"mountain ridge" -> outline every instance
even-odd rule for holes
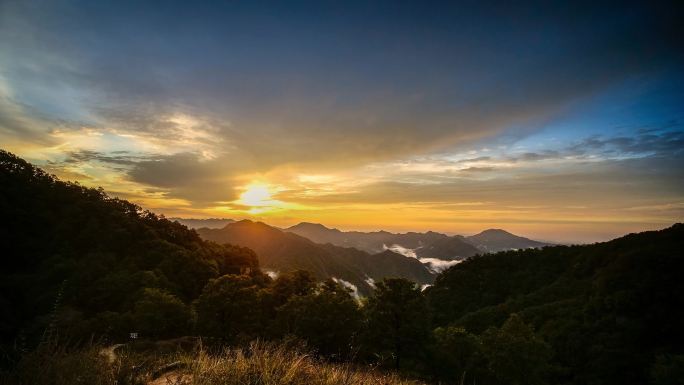
[[[372,253],[376,253],[396,245],[412,250],[419,256],[426,258],[437,258],[447,260],[459,260],[471,257],[477,254],[515,249],[521,249],[547,246],[553,244],[537,241],[516,235],[502,229],[487,229],[477,234],[470,236],[455,235],[451,236],[434,231],[420,232],[393,233],[383,230],[371,232],[353,231],[342,231],[335,228],[331,228],[319,223],[301,222],[282,230],[297,234],[318,243],[330,243],[345,247],[352,247]]]
[[[485,252],[496,252],[514,249],[519,249],[536,248],[555,245],[553,244],[534,240],[513,234],[505,230],[492,228],[493,229],[487,229],[477,234],[471,236],[465,237],[466,241],[470,243],[479,249]]]
[[[170,217],[169,220],[177,222],[191,229],[195,229],[204,227],[211,228],[220,228],[224,226],[229,223],[235,222],[235,220],[227,218],[188,218]]]
[[[248,220],[241,220],[227,225],[220,229],[201,228],[196,230],[203,239],[223,244],[225,243],[248,247],[256,252],[261,268],[279,272],[286,272],[296,270],[309,270],[319,279],[335,278],[344,280],[354,285],[361,294],[369,294],[373,289],[373,285],[368,283],[368,277],[377,280],[387,277],[398,277],[407,278],[423,284],[432,283],[434,276],[427,267],[418,260],[396,253],[369,253],[358,249],[341,247],[331,243],[320,244],[297,234],[280,230],[265,223]]]

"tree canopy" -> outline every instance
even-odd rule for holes
[[[228,273],[239,273],[241,268],[258,268],[257,256],[249,249],[204,241],[192,230],[154,214],[124,200],[110,197],[100,189],[87,188],[76,183],[64,182],[8,152],[0,151],[0,235],[3,248],[2,256],[3,268],[0,273],[0,306],[5,317],[0,322],[0,339],[3,344],[12,344],[19,335],[30,344],[40,338],[50,323],[60,323],[78,339],[87,339],[94,333],[102,334],[103,322],[111,335],[121,337],[137,326],[130,323],[130,314],[152,293],[164,293],[167,304],[179,302],[186,305],[199,296],[208,281]]]

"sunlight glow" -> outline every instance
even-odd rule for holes
[[[272,194],[269,190],[268,186],[261,184],[253,184],[246,187],[245,191],[241,194],[240,199],[240,203],[244,204],[248,206],[257,207],[269,206],[272,202]]]
[[[274,199],[273,195],[279,191],[277,187],[263,182],[252,182],[252,183],[244,187],[244,190],[237,201],[235,202],[248,208],[243,212],[245,212],[251,215],[257,215],[270,213],[287,208],[289,206],[280,200]]]

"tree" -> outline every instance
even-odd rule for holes
[[[202,240],[196,232],[124,200],[110,197],[101,189],[87,188],[76,183],[65,182],[0,149],[0,233],[3,249],[3,268],[0,272],[0,308],[12,310],[0,326],[0,351],[11,350],[18,337],[29,347],[41,341],[45,323],[54,313],[55,294],[64,292],[60,302],[60,314],[65,316],[66,325],[60,325],[60,336],[73,341],[86,341],[91,337],[99,338],[105,335],[121,343],[127,335],[123,333],[144,288],[155,287],[175,296],[187,304],[196,299],[208,281],[230,271],[244,271],[247,267],[254,269],[258,266],[256,255],[247,249],[219,245]]]
[[[261,282],[245,275],[225,275],[208,283],[195,303],[195,307],[197,314],[197,329],[203,335],[220,338],[228,342],[234,342],[255,337],[261,332],[260,323],[263,318],[263,308],[259,302],[261,297],[260,292],[263,288]]]
[[[421,352],[429,336],[429,323],[428,308],[419,287],[413,282],[400,278],[391,278],[378,283],[375,292],[369,299],[365,307],[366,323],[366,334],[365,339],[371,351],[378,352],[382,358],[387,353],[394,359],[394,367],[398,369],[403,359],[417,356]]]
[[[531,327],[524,323],[521,317],[516,314],[512,314],[501,328],[490,328],[482,335],[483,349],[488,361],[488,370],[493,378],[497,380],[502,384],[516,385],[531,384],[545,384],[544,378],[549,368],[549,362],[551,355],[550,347],[542,340],[537,337]]]
[[[352,351],[354,339],[360,329],[361,321],[361,314],[357,303],[350,294],[349,290],[329,279],[317,291],[301,296],[292,296],[278,311],[278,322],[282,332],[288,334],[293,334],[305,340],[320,353],[330,357],[347,357]]]
[[[684,355],[660,355],[656,357],[655,363],[652,365],[651,372],[651,379],[650,383],[654,385],[684,385]]]
[[[314,292],[316,288],[317,282],[316,278],[309,271],[297,270],[289,273],[280,275],[275,281],[272,286],[272,292],[277,306],[284,305],[291,296],[304,296]]]
[[[165,338],[176,337],[189,334],[193,319],[193,315],[191,309],[176,297],[161,290],[160,289],[144,289],[141,299],[136,302],[133,313],[133,325],[136,329],[135,331],[140,332],[142,337]]]
[[[431,356],[430,360],[432,373],[439,378],[456,383],[466,383],[477,382],[481,379],[486,368],[486,363],[484,355],[482,351],[482,342],[479,336],[470,333],[461,327],[450,326],[448,327],[439,327],[433,331],[433,343],[431,347]]]

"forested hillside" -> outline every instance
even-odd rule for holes
[[[285,231],[297,234],[318,243],[324,244],[329,243],[337,246],[346,247],[351,247],[371,253],[378,253],[384,251],[385,248],[397,244],[405,248],[414,249],[424,246],[441,239],[448,238],[447,235],[430,231],[423,233],[412,232],[404,233],[393,233],[385,231],[364,232],[358,231],[341,231],[337,229],[331,229],[319,224],[302,222],[294,226],[285,229]],[[473,255],[479,251],[474,250],[473,254],[463,255],[466,257]]]
[[[340,279],[350,283],[363,295],[370,295],[373,289],[373,282],[388,278],[405,278],[421,284],[433,283],[434,276],[425,265],[415,258],[411,258],[387,250],[373,255],[354,248],[348,248],[327,244],[317,244],[308,239],[291,232],[282,231],[265,223],[243,220],[234,223],[230,223],[220,229],[201,228],[197,230],[202,238],[219,243],[226,243],[248,247],[258,254],[260,264],[263,269],[277,273],[283,273],[304,270],[311,272],[318,280],[324,280],[329,278]]]
[[[210,279],[249,268],[257,269],[257,256],[249,249],[231,246],[223,246],[202,240],[196,233],[177,223],[167,220],[126,201],[107,196],[103,191],[60,180],[5,151],[0,151],[0,234],[3,250],[1,254],[3,267],[0,271],[0,333],[3,345],[23,341],[29,346],[59,324],[61,333],[78,338],[89,338],[92,334],[122,336],[133,330],[132,313],[135,307],[152,298],[161,298],[181,309],[199,296],[204,286]]]
[[[516,313],[526,322],[530,323],[552,350],[549,372],[554,383],[605,384],[647,383],[653,366],[668,360],[670,356],[684,354],[684,282],[681,275],[684,270],[684,225],[678,224],[666,230],[629,235],[609,242],[583,246],[562,246],[507,252],[472,258],[443,273],[426,293],[433,310],[434,325],[440,327],[462,327],[469,333],[459,338],[483,334],[489,328],[501,325],[511,314]],[[473,373],[474,368],[461,363],[462,370]]]
[[[490,253],[517,249],[538,248],[551,245],[551,244],[532,240],[527,238],[515,235],[500,229],[489,229],[475,235],[466,237],[458,235],[452,236],[431,231],[423,233],[416,232],[398,233],[392,233],[385,231],[368,232],[352,231],[344,231],[328,228],[320,224],[302,222],[294,226],[284,229],[284,231],[299,235],[319,244],[331,244],[343,247],[351,247],[371,253],[376,253],[399,246],[406,252],[410,252],[419,258],[435,258],[447,261],[452,260],[463,260],[478,254]]]
[[[516,249],[539,248],[546,246],[551,246],[551,244],[532,240],[527,238],[518,236],[501,229],[488,229],[472,236],[464,237],[465,241],[475,246],[484,253],[491,253]]]

